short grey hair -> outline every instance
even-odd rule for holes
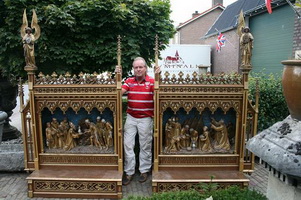
[[[144,63],[144,67],[146,67],[146,74],[147,76],[148,68],[147,64],[144,58],[142,57],[136,57],[133,62],[132,65],[134,68],[134,62],[138,60],[142,60]]]
[[[136,57],[133,62],[132,65],[133,65],[135,61],[140,60],[142,60],[144,62],[144,66],[147,67],[147,65],[145,59],[141,57]]]

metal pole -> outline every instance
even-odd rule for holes
[[[298,19],[301,18],[301,16],[296,9],[295,9],[293,4],[288,0],[286,0],[286,1],[291,7],[298,16]]]
[[[227,39],[227,42],[235,49],[237,48]],[[215,30],[219,32],[219,31],[216,27]]]

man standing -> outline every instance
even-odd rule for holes
[[[124,165],[125,176],[123,179],[123,185],[128,185],[131,181],[135,172],[135,167],[136,163],[134,150],[135,142],[135,137],[138,131],[139,137],[140,150],[139,159],[139,170],[141,174],[139,178],[139,182],[145,182],[152,165],[152,149],[153,127],[154,103],[154,79],[147,75],[147,66],[145,60],[141,57],[134,58],[133,65],[134,77],[128,78],[122,86],[122,94],[127,92],[128,96],[128,100],[127,117],[124,127],[124,144],[125,166]],[[117,66],[115,71],[120,73],[121,71],[120,67]],[[159,73],[160,69],[159,70],[158,66],[155,73]]]

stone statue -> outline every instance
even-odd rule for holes
[[[75,125],[71,122],[69,123],[70,127],[69,125],[69,130],[67,132],[66,139],[65,143],[64,150],[68,151],[72,149],[77,146],[77,144],[75,139],[78,138],[79,138],[80,135],[75,131],[76,129]]]
[[[203,128],[203,136],[202,134],[199,138],[199,149],[200,149],[204,152],[211,152],[213,151],[213,147],[212,147],[210,138],[208,128],[209,127],[205,126]]]
[[[216,131],[216,139],[214,149],[224,150],[229,151],[230,149],[230,145],[229,141],[227,128],[223,120],[221,120],[217,123],[212,123],[211,128]]]
[[[31,67],[36,68],[34,50],[34,44],[36,40],[40,37],[40,28],[38,24],[38,21],[37,16],[35,10],[33,10],[33,15],[31,25],[31,29],[28,25],[28,23],[26,14],[26,10],[25,8],[23,15],[23,23],[21,27],[21,35],[23,44],[25,60],[26,62],[26,67]],[[35,29],[35,33],[33,35],[32,30]]]
[[[254,39],[251,33],[250,34],[250,29],[248,27],[244,27],[243,30],[243,32],[240,38],[240,44],[241,54],[242,66],[250,66],[251,64],[251,60],[253,45],[253,41]]]

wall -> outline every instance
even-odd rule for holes
[[[179,29],[180,37],[179,43],[182,44],[205,44],[203,40],[200,40],[201,37],[204,36],[209,29],[215,21],[222,11],[222,9],[218,8],[209,13],[191,22]]]
[[[294,57],[295,55],[295,51],[301,50],[301,21],[295,13],[294,33],[293,38],[293,52],[292,56]],[[300,8],[298,9],[297,10],[301,15],[301,8]]]
[[[283,5],[285,6],[280,6],[274,9],[273,10],[272,14],[264,13],[250,17],[250,26],[251,32],[254,37],[252,61],[253,71],[255,72],[259,72],[263,71],[267,74],[273,73],[282,74],[283,66],[280,61],[286,60],[292,58],[293,44],[294,20],[295,18],[293,10],[289,5]]]
[[[215,35],[209,38],[203,40],[204,44],[212,45],[211,46],[211,51],[212,73],[214,74],[218,74],[222,72],[226,73],[227,74],[235,72],[239,72],[239,39],[235,29],[222,33],[225,35],[227,41],[225,47],[222,47],[221,51],[219,52],[216,51],[216,43],[217,35]]]

